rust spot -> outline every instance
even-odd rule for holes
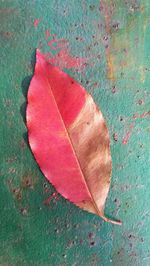
[[[138,256],[137,255],[137,253],[133,251],[129,254],[129,256],[134,257]]]
[[[27,66],[27,69],[30,71],[34,70],[33,69],[32,64],[30,62]]]
[[[68,241],[68,245],[67,243],[68,248],[71,248],[75,243],[75,241],[73,240]]]
[[[56,228],[55,227],[54,232],[58,234],[59,233],[59,229]]]
[[[33,187],[33,182],[31,176],[27,175],[29,176],[23,176],[22,183],[22,187],[24,188]]]
[[[117,142],[118,141],[118,137],[117,133],[114,133],[113,136],[114,141]]]
[[[19,201],[22,199],[22,190],[21,192],[20,188],[13,188],[12,191],[16,199]]]
[[[91,231],[88,235],[89,240],[90,239],[94,237],[94,235]]]
[[[114,202],[117,208],[119,208],[121,206],[120,201],[119,199],[115,198]]]
[[[75,228],[79,228],[79,224],[74,224],[73,228],[74,227]]]
[[[96,81],[93,85],[93,87],[97,87],[98,85],[98,83]]]
[[[90,5],[89,7],[92,12],[95,8],[95,5]]]
[[[21,184],[21,188],[24,189],[29,188],[33,189],[34,186],[37,180],[37,177],[36,177],[31,174],[24,174],[22,177]]]
[[[116,22],[114,23],[113,23],[112,27],[114,28],[112,29],[118,30],[119,28],[119,24],[120,23]]]
[[[43,186],[44,192],[46,193],[50,193],[50,189],[47,184],[48,183],[44,183]]]
[[[26,216],[28,212],[27,208],[21,208],[20,211],[23,216]]]
[[[15,156],[11,157],[6,159],[6,163],[14,163],[12,162],[16,161],[17,157]]]
[[[90,241],[90,246],[94,246],[95,244],[95,242],[93,240],[91,243]]]
[[[119,120],[122,122],[124,120],[122,116],[120,116]]]
[[[13,174],[17,172],[17,171],[14,167],[10,167],[8,171],[8,173]]]
[[[11,14],[11,13],[15,12],[15,9],[9,8],[0,8],[0,15],[4,14],[5,15]]]
[[[139,99],[138,102],[139,105],[143,105],[144,101],[141,99]]]
[[[24,140],[22,139],[20,142],[20,146],[23,150],[26,146],[26,144]]]
[[[10,99],[5,99],[3,100],[4,104],[5,107],[10,107],[12,104],[12,100]]]
[[[113,85],[112,89],[112,93],[115,94],[117,90],[115,85],[114,87]]]
[[[7,39],[11,38],[14,34],[13,32],[7,32],[9,31],[3,32],[4,31],[0,32],[0,36],[4,37],[3,38]]]

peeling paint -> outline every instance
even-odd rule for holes
[[[81,71],[87,66],[88,62],[87,58],[75,56],[72,55],[70,51],[69,45],[69,41],[61,38],[62,39],[58,38],[56,34],[50,34],[52,33],[48,30],[46,30],[45,35],[46,41],[50,36],[52,39],[48,41],[48,45],[51,51],[45,54],[47,57],[50,63],[55,65],[59,67],[60,69],[69,68],[67,69],[73,68],[78,69],[80,73],[80,71]],[[56,51],[55,55],[51,52]]]
[[[133,117],[134,120],[139,118],[143,119],[144,118],[148,118],[146,117],[150,116],[150,110],[146,112],[145,112],[142,114],[134,114]]]

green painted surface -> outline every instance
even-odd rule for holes
[[[5,0],[1,0],[0,19],[1,28],[0,33],[1,57],[0,110],[1,108],[0,129],[0,227],[0,265],[5,266],[27,265],[44,266],[60,266],[64,265],[73,266],[105,266],[150,265],[150,209],[149,205],[150,193],[150,172],[149,168],[150,158],[150,118],[148,114],[150,107],[150,51],[149,47],[150,39],[150,4],[148,0],[135,1],[121,0],[100,1],[38,0]],[[103,222],[100,218],[82,211],[60,197],[52,200],[48,205],[43,202],[55,191],[51,185],[47,183],[34,160],[27,143],[26,127],[24,123],[26,94],[32,74],[32,66],[34,61],[35,48],[40,46],[43,52],[50,51],[47,43],[52,37],[45,39],[45,32],[48,28],[52,34],[57,34],[57,38],[68,40],[70,53],[75,56],[87,58],[85,70],[65,69],[70,74],[85,86],[99,105],[106,119],[110,133],[113,164],[113,170],[111,188],[106,207],[106,214],[123,220],[123,227],[115,226]],[[39,24],[35,28],[33,24],[35,19],[40,19]],[[58,54],[59,48],[50,52]]]

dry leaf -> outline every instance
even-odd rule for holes
[[[86,92],[84,88],[71,77],[57,68],[49,63],[38,49],[36,52],[36,63],[34,75],[29,86],[27,112],[26,116],[29,140],[30,147],[41,170],[46,177],[55,187],[61,195],[79,207],[85,210],[101,216],[104,220],[116,224],[121,224],[121,221],[113,221],[105,217],[104,212],[104,208],[110,185],[111,165],[110,144],[108,131],[102,114],[95,104],[91,96]]]

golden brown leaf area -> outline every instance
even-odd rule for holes
[[[88,188],[91,195],[92,201],[86,201],[75,204],[79,207],[83,209],[98,215],[102,217],[106,221],[116,224],[121,224],[121,221],[114,221],[109,219],[105,217],[104,212],[104,208],[110,185],[111,172],[112,166],[110,150],[110,146],[109,135],[106,125],[105,121],[101,112],[97,108],[91,96],[88,93],[87,96],[86,101],[84,106],[71,126],[67,129],[82,171],[84,177]]]

